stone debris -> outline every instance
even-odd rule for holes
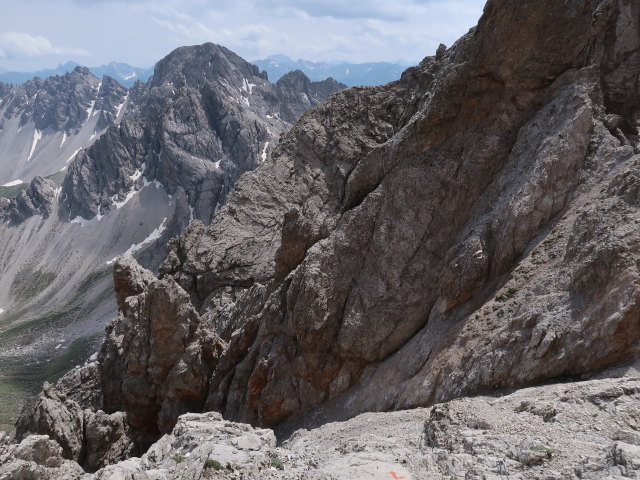
[[[163,436],[140,457],[134,457],[106,467],[93,474],[83,474],[79,464],[64,459],[62,447],[45,436],[28,436],[18,446],[0,438],[0,479],[29,478],[47,479],[123,480],[236,479],[338,480],[346,478],[380,480],[454,480],[460,478],[476,480],[592,480],[640,478],[640,436],[637,422],[640,417],[640,374],[634,368],[621,378],[599,379],[573,383],[562,383],[524,389],[502,396],[482,396],[456,399],[427,408],[383,413],[366,413],[344,422],[331,422],[311,430],[299,429],[278,446],[272,430],[226,421],[218,413],[182,414],[171,433]],[[537,412],[552,409],[555,413],[551,420]]]

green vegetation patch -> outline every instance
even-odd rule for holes
[[[560,453],[560,451],[556,449],[550,448],[543,445],[536,445],[531,448],[532,452],[533,451],[545,453],[549,458],[553,455],[556,455]]]
[[[51,311],[42,316],[34,318],[17,324],[3,331],[0,331],[0,345],[9,340],[14,340],[29,334],[30,333],[34,333],[46,327],[50,327],[71,314],[73,311]]]
[[[62,185],[64,178],[66,174],[66,170],[61,172],[57,172],[47,176],[43,178],[45,178],[52,181],[59,186]]]
[[[42,292],[51,285],[56,278],[56,273],[32,267],[27,265],[18,272],[10,288],[10,292],[17,302],[23,302],[30,299]]]
[[[284,470],[284,464],[282,460],[276,455],[278,454],[273,454],[270,459],[270,462],[271,466],[279,470]]]
[[[22,191],[28,187],[28,183],[23,183],[17,185],[6,187],[4,186],[0,186],[0,197],[9,199],[14,197],[18,195]]]
[[[222,464],[217,460],[213,459],[208,459],[205,464],[205,468],[208,469],[218,470],[222,470],[223,468]]]
[[[21,409],[28,397],[38,393],[45,381],[53,383],[74,367],[83,363],[95,350],[101,338],[101,334],[95,336],[78,339],[72,342],[66,350],[62,351],[60,355],[28,363],[22,358],[0,358],[0,429],[10,433]]]

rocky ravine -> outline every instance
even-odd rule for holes
[[[29,148],[12,129],[40,131],[39,141],[33,140],[33,157],[26,165],[38,167],[41,175],[59,171],[58,158],[62,158],[63,171],[49,178],[36,177],[23,191],[9,199],[0,198],[0,383],[14,389],[14,377],[41,380],[73,366],[76,358],[91,355],[89,343],[101,340],[106,323],[118,313],[110,278],[113,260],[122,253],[134,254],[142,264],[155,270],[164,255],[164,245],[194,219],[209,223],[239,175],[262,164],[279,138],[305,109],[345,86],[334,81],[312,82],[296,71],[272,85],[257,68],[221,46],[207,44],[180,48],[158,63],[154,76],[147,84],[138,83],[129,91],[119,86],[117,99],[109,103],[112,80],[106,78],[101,82],[81,67],[72,73],[7,89],[3,97],[5,128],[0,134],[0,150],[5,142]],[[0,427],[4,422],[5,406],[12,402],[0,402]],[[93,128],[104,119],[111,120],[103,130]],[[69,145],[75,148],[72,156],[60,154]],[[118,106],[112,116],[108,105]],[[77,147],[87,133],[87,143]],[[97,137],[88,142],[88,132]]]
[[[67,436],[56,421],[38,425],[30,411],[55,420],[57,408],[81,422],[99,407],[112,417],[125,412],[130,430],[118,437],[140,451],[174,427],[181,413],[214,410],[229,420],[285,429],[377,411],[421,407],[466,395],[592,373],[637,358],[640,310],[638,211],[638,76],[640,65],[640,5],[628,0],[523,1],[489,0],[478,26],[447,50],[444,46],[394,83],[382,87],[346,89],[308,112],[282,140],[264,166],[240,179],[210,227],[194,221],[182,236],[172,240],[158,279],[127,257],[116,265],[115,276],[120,313],[109,329],[96,364],[83,370],[91,388],[77,389],[76,372],[58,387],[60,400],[52,400],[47,392],[33,401],[18,424],[18,440],[32,433],[49,434],[63,446]],[[81,452],[90,434],[83,431],[78,440]],[[66,454],[82,463],[82,455]]]

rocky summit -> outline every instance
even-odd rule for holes
[[[277,143],[265,145],[266,160],[239,178],[220,209],[211,206],[218,198],[194,179],[208,176],[191,157],[174,153],[181,140],[170,121],[177,115],[198,115],[198,87],[205,76],[184,80],[179,72],[164,76],[172,57],[160,63],[149,85],[152,100],[131,117],[156,108],[182,88],[190,103],[163,119],[164,143],[123,154],[123,172],[143,171],[175,193],[182,186],[198,215],[182,234],[170,240],[158,275],[124,255],[113,264],[118,310],[95,360],[73,371],[29,401],[18,421],[14,441],[5,441],[0,478],[77,478],[83,471],[97,479],[140,478],[337,478],[598,479],[637,478],[640,473],[638,380],[636,366],[640,333],[639,136],[640,4],[631,0],[488,0],[478,25],[449,48],[443,46],[390,85],[345,89],[307,111]],[[316,91],[295,73],[275,85],[301,85],[290,99],[312,100]],[[151,173],[170,158],[173,167],[191,172],[177,181]],[[112,204],[88,198],[81,215],[102,215]],[[73,165],[91,175],[88,165],[100,158],[90,150]],[[241,81],[247,92],[263,92],[259,75]],[[108,200],[121,176],[100,184]],[[84,184],[69,175],[62,191]],[[119,138],[147,138],[144,133],[126,134],[126,121]],[[76,201],[68,195],[63,207],[72,213]],[[258,123],[253,134],[267,144]],[[203,152],[216,147],[204,137]],[[267,109],[269,94],[256,104]]]

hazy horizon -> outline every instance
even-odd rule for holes
[[[336,0],[320,1],[267,0],[260,2],[253,0],[154,0],[135,0],[127,2],[120,0],[9,0],[4,6],[4,14],[0,20],[0,67],[9,71],[34,71],[54,68],[69,61],[92,67],[116,61],[143,68],[149,67],[177,47],[211,42],[223,45],[250,61],[278,54],[318,62],[339,62],[360,63],[376,61],[415,63],[434,52],[440,42],[450,45],[476,23],[486,0],[400,0],[392,4],[376,0],[347,4]]]

